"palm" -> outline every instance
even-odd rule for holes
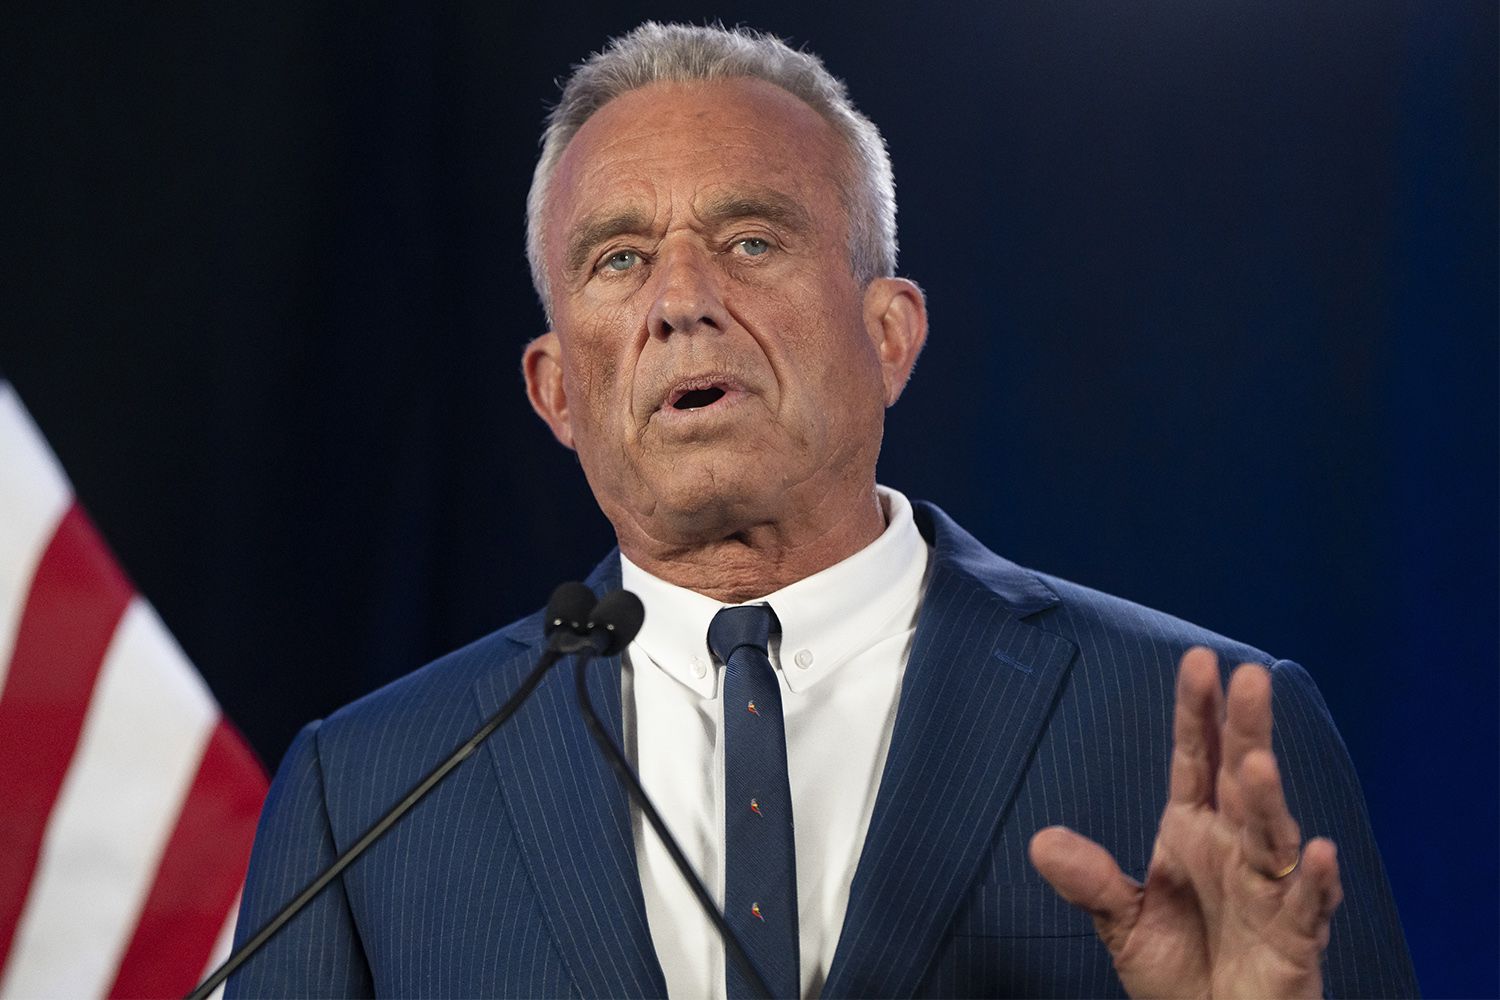
[[[1032,861],[1065,899],[1091,912],[1126,989],[1133,997],[1321,996],[1320,956],[1327,945],[1329,922],[1341,896],[1333,844],[1322,839],[1309,842],[1296,872],[1284,878],[1275,877],[1298,859],[1300,832],[1286,808],[1270,743],[1270,680],[1263,667],[1240,667],[1232,680],[1226,713],[1212,653],[1194,649],[1184,657],[1178,687],[1170,793],[1144,885],[1127,878],[1102,847],[1060,826],[1040,831],[1032,841]]]

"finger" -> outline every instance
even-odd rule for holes
[[[1230,678],[1227,702],[1223,765],[1229,770],[1237,769],[1247,753],[1255,749],[1270,750],[1272,723],[1271,696],[1272,683],[1269,671],[1259,664],[1247,663],[1237,667]]]
[[[1195,646],[1183,655],[1178,676],[1174,714],[1174,741],[1170,772],[1170,798],[1173,803],[1190,805],[1213,804],[1215,797],[1215,783],[1219,757],[1220,728],[1222,717],[1222,698],[1216,657],[1211,650]]]
[[[1292,930],[1301,937],[1321,945],[1326,941],[1331,919],[1343,898],[1336,847],[1330,839],[1319,837],[1309,841],[1304,850],[1301,865],[1291,878],[1295,880],[1286,897],[1283,912]]]
[[[1270,673],[1259,664],[1243,664],[1236,669],[1230,679],[1223,739],[1223,755],[1219,785],[1219,803],[1232,820],[1244,822],[1244,796],[1239,781],[1241,767],[1248,754],[1256,750],[1270,753],[1272,722]]]
[[[1275,758],[1269,751],[1255,750],[1246,755],[1241,765],[1238,778],[1243,809],[1241,836],[1242,852],[1250,869],[1263,876],[1274,878],[1297,863],[1301,850],[1300,828],[1288,809]]]
[[[1094,916],[1101,936],[1108,943],[1114,935],[1128,933],[1138,915],[1141,886],[1125,875],[1105,848],[1066,827],[1054,826],[1039,831],[1030,842],[1029,853],[1033,864],[1044,878],[1064,899]]]

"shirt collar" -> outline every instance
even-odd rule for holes
[[[902,493],[876,486],[887,524],[885,532],[863,549],[832,566],[748,604],[770,604],[781,626],[780,638],[772,640],[771,658],[793,693],[805,691],[865,649],[913,628],[928,560],[928,547],[914,524],[911,504]],[[645,622],[631,649],[704,698],[717,696],[719,669],[707,645],[707,630],[714,615],[726,605],[688,589],[664,582],[621,556],[622,584],[641,598],[646,610]]]

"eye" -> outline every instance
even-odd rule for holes
[[[628,270],[636,265],[640,259],[638,253],[632,250],[619,250],[605,258],[603,266],[610,271],[621,272]]]
[[[736,241],[735,245],[741,248],[747,256],[759,256],[768,252],[771,246],[768,240],[756,237],[751,237]]]

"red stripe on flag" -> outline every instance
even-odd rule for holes
[[[74,754],[99,670],[118,623],[134,592],[82,509],[75,503],[61,520],[33,576],[0,703],[0,863],[0,956],[8,956],[40,853],[47,822]]]
[[[237,732],[221,717],[212,734],[196,776],[184,804],[108,996],[113,997],[184,996],[198,983],[242,884],[259,813],[267,787],[263,770]]]

